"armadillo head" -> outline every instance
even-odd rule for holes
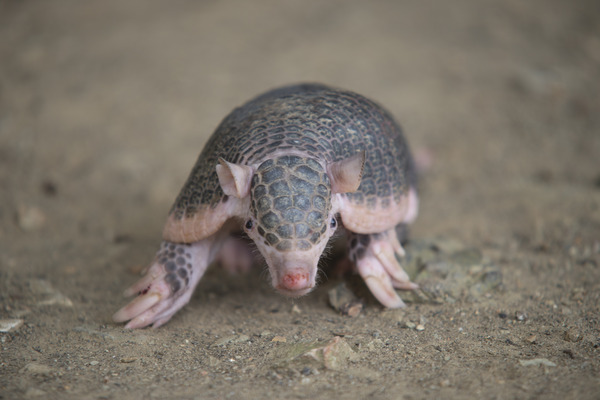
[[[249,196],[249,207],[244,224],[245,232],[253,239],[268,265],[274,287],[283,294],[295,297],[301,296],[309,292],[315,285],[317,265],[329,239],[337,229],[335,193],[354,191],[358,188],[364,162],[364,153],[360,153],[355,156],[325,166],[313,159],[294,155],[286,155],[264,161],[255,168],[227,163],[223,164],[218,168],[219,178],[226,194],[227,183],[226,170],[231,174],[230,184],[247,182],[247,189],[238,184],[236,191],[228,190],[238,197]]]

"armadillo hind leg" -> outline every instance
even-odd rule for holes
[[[216,240],[214,236],[192,244],[179,244],[163,241],[154,261],[146,271],[144,277],[125,291],[125,296],[138,295],[132,301],[113,315],[113,321],[118,322],[129,321],[124,328],[141,328],[152,324],[155,328],[164,324],[180,309],[188,303],[195,288],[208,266],[214,258],[217,250],[215,244]]]
[[[253,264],[254,258],[249,241],[238,234],[233,234],[224,239],[222,246],[216,259],[223,268],[230,273],[244,273],[249,271]]]
[[[394,228],[380,233],[364,234],[349,233],[349,252],[350,258],[355,264],[359,273],[377,300],[387,307],[394,308],[406,307],[404,303],[394,289],[413,290],[419,288],[417,284],[411,282],[409,277],[398,262],[397,256],[403,256],[404,252]]]

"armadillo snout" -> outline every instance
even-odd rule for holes
[[[282,294],[291,297],[299,297],[305,295],[313,289],[315,285],[314,280],[311,280],[309,271],[296,270],[294,271],[288,272],[279,278],[278,282],[273,286]]]
[[[282,290],[286,292],[292,293],[290,294],[303,292],[309,290],[314,286],[310,279],[309,273],[306,271],[297,270],[295,271],[289,272],[282,276],[278,285],[277,288]],[[298,295],[305,294],[302,293]]]

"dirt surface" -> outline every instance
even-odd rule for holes
[[[282,398],[414,399],[425,398],[598,398],[600,389],[600,9],[598,1],[493,1],[463,0],[451,2],[187,1],[2,1],[0,8],[0,320],[0,395],[1,399]],[[302,81],[321,82],[357,91],[385,105],[400,121],[416,154],[433,162],[420,181],[421,213],[411,232],[413,243],[430,243],[441,258],[429,266],[458,265],[479,285],[481,270],[494,265],[496,284],[484,291],[461,284],[456,273],[442,274],[452,292],[431,301],[415,301],[403,310],[386,310],[358,289],[365,306],[355,317],[342,316],[329,305],[329,291],[342,281],[332,274],[311,294],[294,302],[275,293],[262,266],[245,276],[230,276],[218,267],[210,268],[189,305],[162,328],[130,331],[111,321],[111,314],[127,301],[120,295],[157,251],[165,216],[209,134],[232,108],[272,87]],[[434,287],[441,277],[417,278],[417,282]]]

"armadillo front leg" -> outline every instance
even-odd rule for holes
[[[364,234],[349,233],[349,248],[350,258],[355,264],[359,273],[375,297],[386,307],[395,308],[405,307],[404,303],[396,292],[394,288],[409,290],[418,288],[417,284],[411,282],[409,277],[398,262],[397,256],[404,256],[404,251],[397,237],[395,228],[380,233]]]
[[[144,277],[125,291],[125,296],[139,295],[127,305],[113,315],[113,321],[118,322],[129,321],[124,328],[141,328],[152,324],[155,328],[164,324],[180,309],[189,302],[195,288],[208,266],[213,260],[220,247],[216,235],[192,244],[179,244],[163,241],[154,261],[147,270]]]

